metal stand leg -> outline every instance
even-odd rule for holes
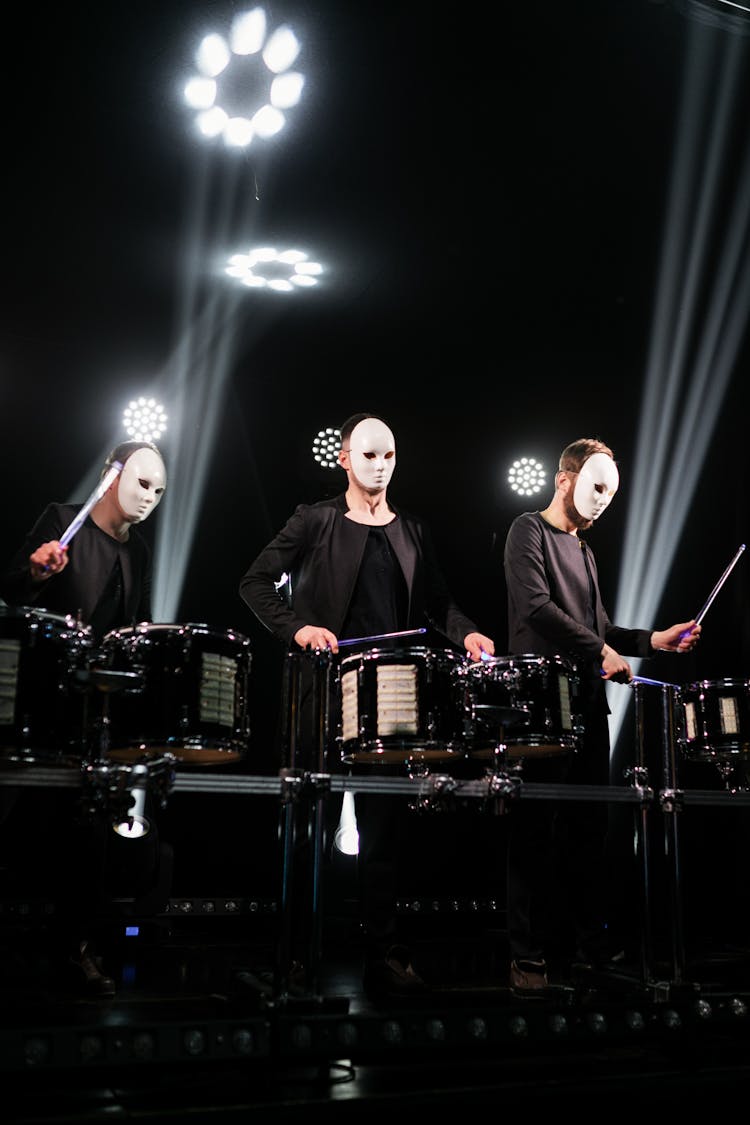
[[[674,721],[676,687],[666,683],[662,689],[662,754],[663,788],[661,795],[662,810],[664,814],[664,847],[669,883],[671,930],[671,959],[672,981],[678,985],[684,982],[685,955],[679,822],[677,814],[683,810],[678,787],[675,746],[676,742]]]
[[[329,745],[331,670],[331,653],[317,651],[311,654],[290,654],[286,663],[283,688],[286,721],[285,758],[290,766],[282,771],[280,919],[275,991],[277,999],[289,1000],[295,906],[303,902],[307,940],[306,991],[309,996],[318,997],[322,941],[323,913],[322,876],[325,854],[325,834],[327,799],[330,789],[330,775],[325,772]],[[309,855],[303,872],[296,870],[301,829],[309,846]],[[311,682],[305,689],[311,691],[310,708],[303,708],[301,672],[304,666],[311,674]],[[295,881],[301,875],[305,881],[302,889],[295,887]],[[302,716],[306,713],[308,717],[307,730]]]
[[[289,995],[292,960],[292,910],[294,891],[294,856],[296,836],[295,823],[297,812],[294,788],[296,778],[282,776],[282,800],[280,829],[281,859],[280,915],[275,972],[275,983],[274,992],[277,997],[284,998]]]
[[[650,858],[648,833],[650,800],[644,800],[634,811],[634,846],[636,859],[639,863],[640,883],[639,917],[640,921],[640,965],[641,979],[646,983],[655,980],[651,917]],[[625,777],[632,776],[634,784],[652,799],[654,794],[648,787],[648,772],[646,765],[644,730],[644,712],[642,686],[638,683],[635,687],[636,754],[636,765],[632,771],[625,771]]]
[[[326,773],[329,738],[330,654],[316,652],[314,658],[314,704],[316,773],[310,777],[309,836],[311,843],[309,915],[310,919],[309,958],[309,985],[314,994],[318,993],[322,945],[323,911],[322,877],[325,849],[325,816],[331,776]]]
[[[292,940],[294,888],[294,859],[297,835],[296,830],[297,808],[296,799],[299,780],[296,770],[298,751],[300,712],[300,679],[298,662],[290,655],[285,664],[282,688],[283,713],[286,725],[284,737],[286,767],[281,770],[280,844],[281,848],[280,897],[280,910],[275,972],[275,996],[283,998],[289,995],[292,956]]]

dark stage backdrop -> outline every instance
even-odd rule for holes
[[[214,442],[203,483],[190,456],[207,424],[203,418],[162,441],[168,467],[187,449],[181,480],[201,501],[176,618],[244,632],[252,641],[251,736],[245,772],[273,771],[282,654],[239,599],[237,585],[250,561],[298,505],[340,490],[344,474],[319,470],[308,452],[313,435],[363,408],[384,415],[396,433],[399,460],[391,488],[393,499],[428,518],[454,596],[504,652],[506,627],[501,545],[511,521],[524,505],[504,491],[504,471],[513,458],[530,453],[553,467],[561,447],[579,436],[598,435],[612,445],[621,468],[621,491],[590,535],[609,609],[615,609],[628,511],[640,511],[633,485],[644,391],[682,90],[696,35],[719,61],[730,46],[746,61],[748,38],[686,16],[686,5],[652,0],[617,0],[505,5],[497,20],[480,7],[448,18],[431,4],[291,0],[267,6],[271,28],[287,22],[303,41],[304,95],[280,139],[239,153],[201,143],[180,94],[202,34],[228,29],[236,4],[139,0],[128,5],[75,3],[45,13],[45,34],[18,10],[9,15],[13,65],[4,70],[5,206],[0,224],[7,287],[0,313],[0,408],[5,495],[1,548],[8,556],[48,500],[68,501],[103,450],[120,438],[119,413],[131,398],[158,387],[184,341],[186,309],[197,315],[194,343],[210,343],[202,314],[214,295],[231,293],[221,269],[228,253],[256,242],[300,242],[327,265],[319,288],[286,296],[243,291],[218,343],[228,345],[226,371],[215,354],[199,386],[224,385]],[[622,623],[662,626],[696,614],[748,530],[748,444],[744,436],[747,332],[742,318],[731,379],[711,434],[673,560],[665,562],[659,620]],[[680,664],[657,657],[644,674],[685,681],[750,676],[749,560],[743,559],[707,616],[697,654]],[[744,77],[737,87],[717,210],[726,217],[741,184],[749,98]],[[705,324],[708,291],[720,274],[719,233],[706,254],[706,279],[695,317]],[[697,421],[710,415],[707,393],[694,410]],[[143,528],[152,542],[162,511]],[[660,521],[672,525],[676,514],[664,505]]]

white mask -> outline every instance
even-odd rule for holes
[[[584,519],[596,520],[610,503],[619,485],[619,474],[614,461],[609,455],[601,452],[593,454],[584,462],[576,481],[573,497],[575,508]]]
[[[395,465],[395,440],[391,431],[382,421],[372,418],[367,418],[357,424],[350,435],[349,454],[351,469],[355,479],[364,489],[384,490],[390,481]]]
[[[135,523],[144,521],[158,504],[163,494],[166,483],[166,472],[162,458],[151,449],[141,448],[132,453],[125,463],[117,481],[117,496],[120,507],[129,521]]]

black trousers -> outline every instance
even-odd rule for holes
[[[507,834],[507,927],[511,959],[543,961],[556,954],[592,957],[605,956],[607,941],[607,901],[606,862],[609,813],[605,801],[561,801],[521,798],[509,804]],[[526,759],[522,767],[522,779],[534,783],[607,786],[609,782],[609,732],[607,714],[601,706],[587,716],[584,736],[575,752],[543,760]]]
[[[366,955],[379,958],[400,941],[397,918],[399,859],[403,852],[409,817],[408,797],[401,795],[356,793],[355,799],[359,844],[357,863],[357,881],[360,923],[365,943]],[[301,773],[323,770],[335,774],[349,771],[338,756],[336,741],[339,718],[339,706],[334,665],[328,666],[325,657],[295,654],[284,670],[280,757],[284,766]],[[314,920],[309,917],[313,886],[313,842],[307,830],[308,811],[303,804],[297,812],[292,877],[294,887],[291,907],[293,932],[298,936],[298,954],[301,958]],[[325,797],[323,863],[330,863],[336,830],[340,821],[342,798],[341,792],[329,794]]]

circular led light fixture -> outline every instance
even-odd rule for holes
[[[319,431],[313,442],[312,453],[315,460],[324,468],[336,468],[338,464],[338,456],[341,446],[341,435],[339,429],[329,427],[324,430]]]
[[[523,457],[513,462],[508,472],[508,482],[512,490],[520,495],[527,496],[537,494],[546,484],[546,473],[541,463],[532,458]]]
[[[308,288],[316,285],[318,276],[322,273],[323,268],[320,263],[309,261],[306,254],[301,251],[291,249],[280,252],[270,246],[252,249],[246,254],[234,254],[225,268],[225,272],[250,288],[266,288],[280,292],[290,292],[297,288]]]
[[[126,432],[131,439],[139,441],[157,441],[165,431],[167,418],[162,406],[153,399],[142,396],[136,400],[132,400],[123,413],[123,422]]]
[[[299,101],[304,83],[303,74],[288,70],[299,54],[301,46],[290,27],[281,26],[268,37],[265,9],[256,8],[249,12],[237,15],[232,23],[228,41],[220,34],[205,36],[196,53],[196,64],[199,72],[186,83],[183,93],[187,104],[197,111],[196,121],[199,131],[207,138],[223,137],[227,146],[245,148],[257,137],[266,139],[276,134],[285,126],[286,119],[282,111],[296,105]]]

